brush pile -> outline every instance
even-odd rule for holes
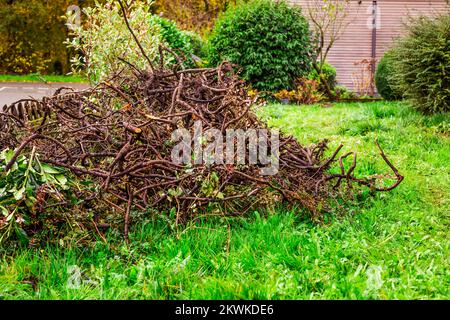
[[[61,89],[54,96],[41,101],[23,100],[1,114],[2,136],[1,148],[15,148],[15,154],[6,167],[7,172],[21,153],[28,152],[34,147],[42,162],[66,169],[77,176],[89,176],[96,183],[98,192],[84,195],[85,200],[106,201],[111,210],[123,211],[125,222],[125,235],[128,231],[130,210],[152,208],[162,212],[172,208],[176,211],[176,222],[182,222],[208,210],[218,211],[222,214],[243,214],[252,208],[269,206],[282,201],[306,208],[317,218],[321,213],[318,208],[326,208],[325,202],[333,188],[338,188],[343,180],[349,184],[355,182],[379,191],[388,191],[396,187],[403,179],[381,151],[382,156],[395,174],[396,183],[390,187],[377,187],[377,181],[369,179],[358,179],[352,175],[356,165],[356,154],[349,153],[337,158],[342,145],[329,158],[325,158],[326,142],[308,147],[302,146],[290,136],[279,136],[279,169],[277,175],[261,176],[262,163],[241,165],[219,164],[180,164],[172,161],[172,152],[174,145],[171,134],[182,127],[194,135],[195,123],[201,123],[204,131],[215,128],[225,136],[228,129],[263,129],[267,127],[254,114],[255,101],[248,97],[243,82],[238,79],[229,63],[225,63],[217,68],[184,70],[167,70],[156,68],[146,71],[134,69],[131,65],[128,73],[118,74],[94,88],[80,92],[72,92]],[[341,174],[327,174],[327,170],[337,160],[341,168]],[[348,170],[344,169],[343,160],[353,154],[354,161]],[[39,119],[30,120],[32,113],[42,115]],[[40,112],[32,112],[31,103]]]
[[[62,88],[51,97],[38,101],[29,99],[20,101],[0,112],[0,150],[13,149],[13,154],[2,171],[7,174],[22,154],[37,154],[41,162],[64,169],[72,175],[91,180],[96,187],[77,192],[79,199],[96,212],[95,222],[101,221],[100,207],[123,214],[126,239],[128,235],[131,210],[171,212],[177,224],[201,214],[208,213],[227,215],[241,215],[254,208],[269,208],[278,203],[285,203],[306,208],[317,220],[327,207],[327,199],[345,182],[349,188],[354,184],[366,186],[375,191],[389,191],[398,186],[403,179],[381,150],[381,155],[394,173],[394,184],[386,188],[383,179],[360,179],[353,175],[356,164],[356,153],[348,153],[339,157],[342,145],[328,158],[325,157],[327,141],[307,147],[301,145],[293,137],[281,135],[275,139],[266,141],[266,149],[274,150],[278,169],[271,175],[262,175],[260,171],[268,166],[268,155],[264,154],[255,162],[248,161],[253,151],[250,143],[244,145],[245,163],[238,163],[236,154],[227,162],[195,161],[198,154],[189,154],[190,161],[181,163],[173,160],[174,146],[173,133],[180,129],[194,137],[199,126],[206,132],[213,128],[218,136],[226,137],[229,129],[246,131],[268,129],[257,117],[254,111],[259,106],[248,96],[244,83],[238,79],[231,64],[225,63],[216,68],[183,70],[183,60],[169,49],[161,47],[158,67],[150,61],[134,35],[133,31],[129,28],[149,66],[149,70],[140,70],[125,60],[123,70],[89,90],[75,92]],[[166,55],[173,55],[178,62],[171,71],[163,68]],[[339,163],[341,173],[328,175],[328,170],[335,161]],[[212,139],[202,135],[197,143],[204,147],[210,145]],[[353,155],[353,164],[345,170],[343,160]],[[45,199],[44,188],[40,192],[40,199]],[[210,150],[212,157],[217,149]],[[127,26],[126,12],[122,6]],[[188,141],[185,145],[196,142]]]

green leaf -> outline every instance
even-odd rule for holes
[[[48,174],[60,174],[60,171],[49,165],[44,163],[43,165],[42,163],[42,168],[43,172],[47,173]]]
[[[6,217],[8,217],[9,213],[8,211],[5,207],[1,206],[0,205],[0,210],[2,214]]]
[[[60,174],[56,176],[55,177],[60,184],[60,185],[64,187],[65,186],[67,185],[68,180],[64,175]]]
[[[15,232],[19,240],[24,244],[28,244],[29,240],[29,238],[27,234],[22,228],[18,227],[16,227],[15,230]]]
[[[24,194],[26,189],[24,188],[26,187],[22,187],[21,189],[14,192],[14,196],[15,200],[17,200],[18,201],[23,199],[23,194]]]
[[[7,163],[10,162],[14,155],[14,151],[12,150],[6,149],[8,150],[4,150],[0,155],[0,159],[4,159],[6,164]]]

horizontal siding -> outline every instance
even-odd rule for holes
[[[445,1],[388,1],[379,1],[378,4],[381,14],[380,29],[377,33],[377,58],[380,59],[386,50],[390,48],[394,40],[399,37],[404,33],[405,27],[409,17],[416,17],[422,14],[433,15],[449,9],[446,6]]]
[[[372,51],[372,31],[370,27],[370,22],[372,19],[371,9],[373,0],[355,1],[350,2],[348,18],[348,26],[344,34],[335,44],[328,56],[328,62],[337,68],[338,82],[348,87],[353,90],[357,90],[357,82],[362,80],[362,67],[354,64],[366,59],[371,61]],[[378,22],[376,55],[377,61],[381,58],[386,50],[392,45],[393,41],[403,33],[405,29],[405,24],[409,17],[417,16],[421,14],[430,15],[449,10],[444,0],[405,0],[401,1],[395,0],[378,0],[378,8],[379,17]],[[306,12],[309,0],[290,0],[289,3],[293,5],[301,5]],[[366,76],[370,76],[368,72]]]

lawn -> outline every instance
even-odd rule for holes
[[[362,201],[347,203],[345,211],[326,224],[314,224],[298,210],[290,211],[282,208],[270,213],[255,212],[244,218],[230,218],[220,217],[198,220],[183,228],[176,228],[162,218],[145,219],[133,229],[130,248],[123,245],[120,236],[110,233],[108,245],[101,241],[83,249],[67,240],[42,248],[3,248],[0,254],[0,299],[428,299],[449,299],[449,196],[450,148],[449,135],[450,119],[448,115],[423,116],[413,111],[404,103],[377,102],[364,104],[336,104],[329,108],[318,106],[291,106],[269,105],[259,112],[271,125],[293,135],[305,144],[328,138],[332,148],[344,142],[346,151],[355,150],[359,153],[357,175],[366,175],[390,171],[379,157],[374,141],[377,137],[388,156],[406,178],[402,185],[391,193],[377,194]]]
[[[88,81],[84,77],[76,75],[46,75],[31,74],[27,75],[0,75],[0,82],[23,82],[44,83],[87,83]]]

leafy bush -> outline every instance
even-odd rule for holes
[[[21,156],[8,172],[4,171],[5,166],[12,158],[14,154],[13,150],[5,149],[0,154],[0,243],[5,240],[14,235],[23,242],[27,242],[29,234],[26,229],[35,229],[39,223],[39,214],[43,214],[44,199],[47,204],[53,202],[61,202],[64,198],[61,193],[68,190],[70,183],[66,177],[66,173],[61,170],[40,162],[37,155],[33,152],[28,156]]]
[[[396,90],[392,83],[392,79],[394,72],[392,55],[388,50],[380,61],[377,68],[375,76],[375,82],[377,89],[378,93],[386,100],[392,101],[396,100],[400,100],[402,97],[401,93]]]
[[[69,59],[72,52],[65,47],[64,42],[68,35],[68,31],[63,16],[70,5],[77,5],[84,8],[94,4],[94,0],[58,0],[47,1],[35,0],[22,1],[0,0],[0,73],[25,74],[38,72],[43,74],[52,73],[66,73],[70,71]],[[96,1],[104,2],[104,0],[95,0]]]
[[[95,83],[100,81],[112,73],[118,72],[123,66],[123,62],[119,61],[118,57],[124,58],[138,68],[144,69],[148,67],[148,63],[131,36],[122,16],[118,2],[110,1],[105,5],[97,4],[96,6],[82,10],[88,19],[86,27],[80,26],[73,26],[72,30],[74,37],[68,44],[69,46],[82,53],[82,54],[72,59],[72,64],[75,69],[85,69],[87,75],[90,80]],[[161,32],[161,28],[158,22],[150,12],[150,5],[140,1],[138,5],[134,5],[130,11],[129,22],[137,37],[140,41],[146,53],[151,60],[156,61],[158,56],[158,51],[159,45],[163,42]]]
[[[62,43],[66,36],[66,32],[64,24],[59,17],[64,14],[65,8],[62,0],[56,0],[51,7],[40,1],[33,0],[29,1],[14,1],[0,0],[0,48],[0,73],[7,73],[21,74],[30,73],[51,71],[52,63],[57,61],[64,62],[67,60],[67,53]]]
[[[255,0],[228,10],[218,21],[213,31],[210,41],[210,63],[217,64],[224,60],[228,60],[242,67],[242,77],[259,90],[276,91],[283,89],[293,89],[295,79],[309,74],[311,63],[311,43],[308,22],[302,15],[300,7],[290,7],[283,1],[276,2],[269,0]]]
[[[94,7],[83,10],[89,20],[86,26],[74,26],[72,30],[74,38],[67,43],[70,47],[82,53],[71,60],[74,69],[85,69],[88,77],[92,82],[96,83],[113,73],[117,72],[123,68],[124,62],[117,58],[121,58],[134,65],[139,69],[144,69],[148,67],[148,62],[135,42],[128,29],[123,18],[118,1],[110,0],[104,5],[97,3]],[[146,54],[152,62],[159,63],[159,48],[162,44],[185,56],[188,62],[193,51],[189,36],[179,30],[174,22],[152,14],[151,9],[151,1],[142,0],[135,2],[129,10],[130,12],[128,19],[131,27],[139,40]],[[174,57],[165,60],[166,65],[171,65],[176,61]]]
[[[342,99],[354,99],[358,98],[358,96],[357,94],[346,87],[344,86],[337,85],[332,93],[336,96],[337,100]]]
[[[300,78],[296,80],[296,84],[295,89],[291,91],[284,89],[274,94],[274,97],[278,99],[282,102],[287,99],[289,103],[303,104],[313,104],[319,102],[323,97],[319,89],[319,83],[313,80],[306,78]]]
[[[313,104],[319,102],[323,97],[319,89],[320,84],[316,81],[305,78],[300,78],[296,80],[296,102],[299,104]]]
[[[164,42],[169,47],[184,56],[186,65],[190,67],[194,66],[192,60],[196,60],[197,58],[201,60],[206,57],[205,46],[203,40],[200,35],[193,31],[189,31],[181,30],[177,27],[176,23],[171,20],[166,19],[158,16],[153,17],[161,27],[161,35]],[[195,55],[196,57],[191,56]]]
[[[321,78],[319,74],[314,68],[311,72],[308,79],[316,81],[319,85],[319,89],[321,92],[325,92],[324,84],[322,83],[322,76],[327,81],[327,82],[329,86],[332,91],[334,90],[337,84],[337,72],[335,68],[331,65],[327,63],[324,63],[322,67],[322,74]]]
[[[170,48],[183,53],[184,54],[189,54],[193,53],[192,44],[191,46],[190,39],[187,34],[179,29],[176,24],[172,21],[158,16],[152,16],[151,19],[150,24],[152,24],[153,20],[157,22],[161,29],[161,35],[163,40]]]
[[[192,48],[192,53],[198,57],[202,59],[207,58],[207,51],[205,43],[201,36],[197,33],[193,31],[184,31],[184,33],[188,39],[189,42]]]
[[[293,102],[295,99],[295,94],[296,94],[295,90],[290,90],[283,89],[273,95],[274,97],[282,102],[285,100],[288,102]]]
[[[450,12],[440,16],[434,17],[422,17],[412,20],[408,27],[408,34],[403,38],[396,42],[392,52],[393,70],[392,84],[400,92],[404,92],[405,96],[411,99],[415,107],[424,113],[447,112],[450,110]]]

